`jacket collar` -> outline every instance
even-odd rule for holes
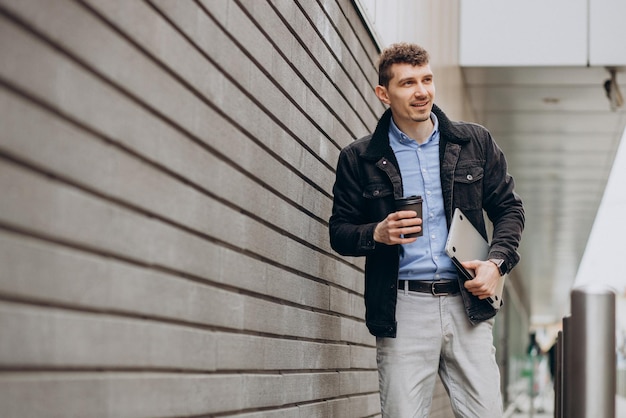
[[[391,119],[391,110],[389,107],[379,120],[373,133],[372,138],[368,146],[362,155],[365,158],[375,160],[383,156],[388,156],[391,151],[389,143],[388,133]],[[439,128],[442,142],[451,142],[461,144],[469,142],[470,138],[462,134],[437,105],[433,104],[433,111],[437,117],[439,122]]]

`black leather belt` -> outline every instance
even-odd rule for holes
[[[431,281],[411,280],[398,280],[398,290],[405,289],[405,282],[408,282],[408,290],[411,291],[423,293],[429,293],[435,296],[443,296],[456,294],[460,292],[459,283],[455,278],[450,280]]]

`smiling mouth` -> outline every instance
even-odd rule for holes
[[[427,101],[423,102],[415,102],[410,105],[413,107],[418,107],[418,108],[427,106],[429,102]]]

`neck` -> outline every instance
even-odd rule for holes
[[[430,136],[434,128],[434,124],[430,115],[427,120],[423,121],[407,123],[398,124],[394,117],[394,122],[399,129],[405,134],[418,143],[423,144]]]

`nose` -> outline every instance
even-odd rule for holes
[[[427,90],[423,83],[416,83],[416,85],[414,95],[417,96],[422,96],[426,95],[427,91]]]

